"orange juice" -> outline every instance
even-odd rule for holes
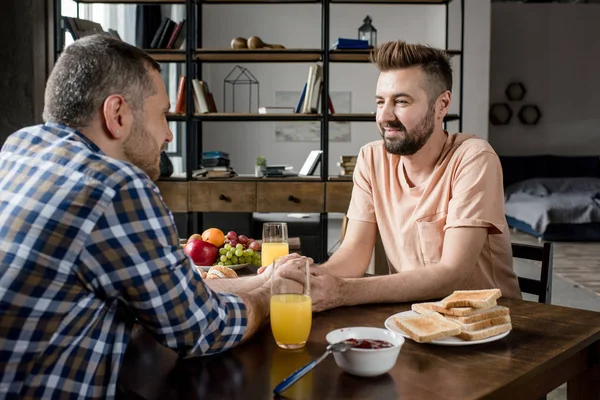
[[[263,242],[261,249],[261,260],[262,266],[267,266],[272,264],[273,260],[278,258],[289,254],[289,246],[287,242],[269,242],[265,243]]]
[[[302,294],[278,294],[272,296],[270,302],[270,319],[272,331],[277,344],[285,348],[301,348],[306,342],[310,332],[312,320],[312,302],[309,296]]]

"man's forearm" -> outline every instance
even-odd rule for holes
[[[248,293],[239,295],[243,300],[247,309],[247,327],[241,341],[245,341],[254,335],[258,331],[269,316],[270,302],[270,290],[267,286],[262,286]]]
[[[242,277],[227,279],[205,279],[204,281],[212,290],[223,293],[243,294],[251,291],[264,284],[265,282],[265,277],[261,275],[256,275],[258,276]]]
[[[349,245],[342,245],[330,258],[327,262],[321,265],[330,273],[337,276],[346,278],[359,277],[363,276],[367,269],[371,258],[371,252],[358,252],[354,249],[351,249]]]
[[[367,303],[406,302],[428,300],[444,297],[458,289],[463,282],[466,275],[464,271],[456,271],[449,267],[438,265],[406,271],[390,275],[362,278],[347,278],[343,280],[340,306],[347,306]]]

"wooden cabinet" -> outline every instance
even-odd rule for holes
[[[190,183],[189,190],[189,211],[196,212],[253,212],[256,208],[256,182],[225,182],[221,181],[211,182],[199,182],[195,181]]]
[[[320,213],[324,212],[324,190],[325,184],[321,182],[257,182],[257,212],[291,212]]]
[[[196,181],[190,182],[158,181],[157,185],[166,204],[172,212],[300,212],[305,213],[346,212],[350,201],[353,185],[352,181],[336,182],[272,182],[248,181],[244,182],[236,181]]]
[[[326,186],[326,212],[335,212],[346,213],[348,209],[352,192],[353,184],[352,180],[347,182],[328,182]]]
[[[164,181],[157,181],[156,184],[158,187],[165,203],[172,212],[188,212],[188,182]]]

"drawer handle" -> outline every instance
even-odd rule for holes
[[[299,203],[300,201],[300,200],[292,195],[289,195],[288,200],[288,201],[296,203]]]
[[[226,201],[226,202],[230,202],[231,200],[230,198],[222,194],[219,195],[219,200]]]

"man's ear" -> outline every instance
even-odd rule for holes
[[[442,120],[449,112],[449,110],[451,102],[451,93],[450,91],[446,91],[439,95],[439,96],[436,102],[435,109],[436,107],[436,113]]]
[[[129,105],[121,95],[115,94],[107,97],[103,104],[103,113],[106,124],[107,133],[110,135],[111,139],[119,140],[128,135],[131,129],[132,122],[133,118],[132,111]]]

